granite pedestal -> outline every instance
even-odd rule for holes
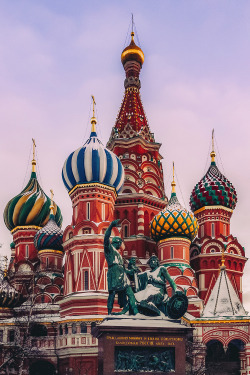
[[[128,316],[120,318],[107,317],[101,324],[95,328],[94,334],[98,339],[98,375],[128,375],[143,374],[147,375],[151,374],[158,375],[169,373],[177,375],[185,375],[186,353],[186,340],[193,330],[180,324],[180,320],[173,321],[166,318],[145,318]]]

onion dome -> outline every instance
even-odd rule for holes
[[[92,128],[90,137],[83,146],[72,152],[65,162],[62,171],[62,177],[65,187],[69,191],[79,184],[98,183],[114,187],[118,193],[121,189],[124,181],[124,170],[122,164],[117,156],[112,152],[103,146],[102,142],[98,139],[95,126],[97,122],[93,112],[93,116],[91,119]]]
[[[196,235],[198,230],[198,226],[197,221],[193,214],[181,206],[178,200],[176,195],[175,188],[176,184],[173,177],[171,197],[166,208],[155,216],[151,222],[150,226],[151,236],[156,242],[165,239],[173,237],[179,237],[186,238],[192,241]]]
[[[53,200],[51,199],[52,203],[50,207],[51,211],[49,220],[47,224],[41,229],[37,232],[34,238],[34,244],[37,250],[49,249],[62,251],[63,249],[62,245],[63,241],[63,232],[57,224],[55,220]]]
[[[36,174],[36,164],[34,152],[34,148],[33,150],[32,171],[30,179],[28,183],[21,193],[16,196],[10,200],[5,208],[4,213],[4,218],[5,224],[9,230],[13,230],[16,226],[34,226],[43,227],[49,220],[51,200],[44,192],[38,182]],[[56,204],[55,207],[55,220],[59,227],[62,223],[62,217],[60,209]]]
[[[211,155],[211,164],[207,172],[203,178],[196,184],[191,194],[190,199],[190,204],[192,211],[196,211],[201,208],[205,206],[215,206],[220,205],[228,208],[233,210],[235,208],[237,201],[237,194],[235,189],[231,182],[220,172],[215,162],[215,156],[214,147],[213,145]]]
[[[11,249],[15,249],[15,245],[14,240],[12,243],[11,241],[10,248]]]
[[[136,61],[140,63],[142,65],[144,61],[144,54],[140,47],[137,46],[134,41],[134,33],[132,30],[131,35],[131,41],[129,45],[123,51],[121,55],[121,60],[123,65],[128,61]]]

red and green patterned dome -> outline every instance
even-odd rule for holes
[[[198,226],[197,221],[193,214],[180,205],[175,192],[175,183],[173,179],[172,186],[172,192],[171,197],[165,209],[156,215],[150,224],[151,237],[157,242],[164,239],[175,237],[179,237],[186,238],[192,241],[196,235],[198,230]]]
[[[194,188],[190,197],[190,205],[193,212],[205,206],[215,206],[220,205],[231,209],[235,208],[237,201],[237,194],[235,189],[231,182],[220,172],[214,160],[215,154],[214,152],[211,153],[212,159],[211,164],[207,172],[203,178],[198,182]]]

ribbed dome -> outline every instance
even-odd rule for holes
[[[34,238],[34,244],[38,251],[44,249],[63,250],[62,244],[63,242],[63,232],[58,226],[55,221],[55,218],[53,214],[50,214],[50,217],[48,223],[41,229],[37,232]]]
[[[62,172],[62,178],[66,188],[69,191],[77,185],[79,184],[94,183],[99,183],[114,187],[118,193],[121,189],[124,181],[124,169],[118,157],[112,152],[105,148],[97,136],[95,129],[96,120],[92,117],[92,129],[90,137],[84,145],[73,152],[70,155],[65,161]]]
[[[38,182],[35,171],[32,171],[30,180],[27,185],[22,191],[22,192],[8,202],[4,212],[4,220],[5,224],[9,230],[11,230],[18,226],[36,226],[43,227],[49,220],[51,200],[43,191]],[[55,219],[56,223],[60,226],[62,222],[62,217],[60,209],[56,204],[55,206],[55,213],[56,211]]]
[[[132,32],[131,35],[131,42],[123,51],[121,55],[121,60],[123,65],[128,61],[136,61],[140,63],[142,65],[144,61],[144,54],[140,47],[137,46],[134,41],[134,32]]]
[[[198,230],[198,226],[197,221],[193,214],[182,207],[177,198],[175,192],[172,192],[171,197],[168,204],[165,209],[155,216],[150,225],[151,237],[157,242],[163,239],[174,237],[183,237],[188,239],[192,241],[196,235]]]
[[[235,208],[237,201],[237,194],[235,189],[232,184],[219,170],[215,162],[216,161],[212,161],[210,166],[207,172],[203,178],[198,182],[194,188],[190,197],[190,205],[193,212],[205,206],[213,206],[220,205],[231,209]]]

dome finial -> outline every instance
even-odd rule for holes
[[[214,128],[212,131],[212,150],[210,154],[211,158],[211,163],[215,164],[215,158],[216,154],[214,150]]]
[[[132,12],[131,16],[132,14],[132,25],[131,38],[131,42],[134,42],[134,34],[135,36],[134,29],[134,17]]]
[[[96,133],[96,128],[95,126],[97,122],[95,115],[95,106],[96,104],[95,99],[93,95],[91,95],[92,100],[93,104],[93,115],[91,119],[92,129],[91,128],[91,133]]]
[[[36,173],[36,165],[35,154],[35,150],[36,146],[35,139],[32,138],[33,146],[33,152],[32,167],[32,172]]]
[[[173,180],[171,184],[172,188],[171,196],[174,195],[176,195],[175,186],[176,188],[176,183],[174,179],[174,172],[175,174],[174,167],[174,161],[173,164]]]
[[[53,216],[54,218],[54,200],[53,202],[54,193],[52,189],[50,189],[51,195],[51,199],[50,212],[50,216]]]

